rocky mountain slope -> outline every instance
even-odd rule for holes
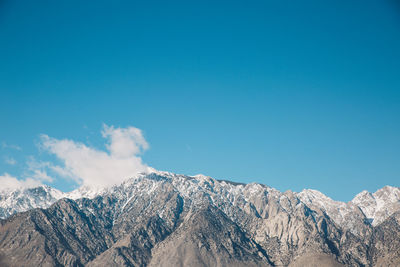
[[[373,194],[363,192],[347,203],[337,202],[314,190],[304,190],[299,193],[288,191],[283,193],[261,184],[240,184],[216,180],[202,175],[186,176],[163,172],[156,172],[149,174],[142,174],[127,180],[120,185],[98,191],[83,189],[67,194],[52,192],[49,188],[37,198],[32,194],[25,198],[24,194],[1,196],[0,203],[3,218],[0,222],[0,262],[7,266],[222,266],[398,266],[400,259],[400,196],[398,187],[386,187]],[[37,207],[45,207],[54,202],[48,209],[30,209]],[[13,208],[12,203],[26,203]],[[8,215],[24,209],[29,211]]]

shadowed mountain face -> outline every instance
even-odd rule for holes
[[[140,176],[131,179],[118,186],[100,191],[95,198],[61,199],[46,209],[35,209],[15,214],[0,221],[0,266],[400,266],[400,210],[396,210],[398,189],[388,187],[375,196],[361,193],[356,200],[358,204],[336,202],[316,191],[310,190],[299,193],[288,192],[282,193],[272,188],[257,184],[244,185],[215,180],[204,176],[186,176],[160,172]],[[376,213],[381,223],[373,225],[371,219]],[[390,200],[390,210],[381,204],[384,199]],[[358,203],[373,203],[368,205]]]

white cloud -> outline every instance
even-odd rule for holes
[[[145,172],[149,170],[148,166],[144,164],[139,156],[139,154],[148,149],[148,144],[144,138],[141,130],[134,127],[122,128],[116,128],[105,125],[103,127],[102,136],[107,139],[107,143],[106,147],[108,151],[104,151],[89,147],[81,143],[66,139],[60,140],[44,135],[41,136],[41,148],[56,156],[63,162],[62,166],[56,165],[48,167],[63,177],[71,178],[82,185],[95,186],[107,186],[120,183],[125,179],[141,172]]]
[[[37,180],[30,178],[28,178],[24,180],[20,180],[12,176],[7,173],[3,174],[5,175],[0,176],[0,179],[1,189],[9,189],[28,188],[32,188],[41,185],[41,182]]]
[[[107,125],[103,125],[103,129],[102,134],[104,138],[109,138],[109,142],[107,145],[108,150],[110,151],[113,156],[120,158],[128,158],[136,155],[142,152],[147,149],[149,145],[144,138],[140,129],[134,127],[122,128],[114,128],[113,126],[109,127]]]
[[[47,172],[43,170],[37,170],[39,169],[35,170],[34,170],[32,175],[32,179],[40,181],[53,182],[53,178],[49,176],[48,176]]]
[[[48,176],[47,171],[50,167],[51,169],[52,165],[50,162],[40,161],[41,162],[36,161],[34,157],[31,156],[27,162],[28,170],[25,176],[28,177],[32,178],[36,180],[48,182],[53,182],[53,178],[52,177]]]
[[[13,158],[5,158],[5,163],[10,165],[14,165],[18,162]]]
[[[28,171],[23,175],[24,179],[19,179],[7,173],[0,175],[0,189],[8,189],[29,188],[33,188],[38,186],[43,185],[43,182],[52,182],[54,179],[47,175],[46,168],[48,168],[52,165],[48,162],[37,162],[31,157],[27,163],[28,167]]]

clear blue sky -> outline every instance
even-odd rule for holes
[[[396,0],[324,1],[107,1],[0,1],[0,128],[0,175],[6,172],[17,177],[22,177],[30,157],[50,157],[36,148],[39,134],[75,140],[100,149],[105,147],[100,133],[103,123],[120,127],[134,126],[142,129],[151,148],[143,154],[143,161],[156,169],[188,174],[202,173],[216,178],[244,182],[260,182],[284,191],[288,189],[299,191],[305,188],[317,189],[337,200],[349,200],[363,189],[373,191],[386,185],[400,186],[400,5]],[[71,185],[59,183],[58,188],[70,191]],[[19,146],[22,150],[12,149],[12,145]]]

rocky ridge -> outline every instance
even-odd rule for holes
[[[14,266],[28,266],[34,264],[52,266],[202,266],[289,266],[303,266],[302,262],[315,262],[321,266],[391,266],[396,266],[400,257],[399,246],[396,246],[400,232],[399,221],[399,188],[386,187],[369,196],[363,192],[347,203],[337,202],[314,190],[304,190],[299,193],[288,191],[283,193],[264,185],[252,183],[247,185],[215,180],[204,175],[188,176],[162,172],[139,175],[111,188],[88,194],[92,198],[79,198],[89,190],[82,189],[72,194],[76,200],[64,198],[55,200],[66,195],[42,198],[55,203],[47,209],[35,209],[13,215],[0,222],[0,260]],[[386,241],[389,237],[393,239],[390,244]]]

